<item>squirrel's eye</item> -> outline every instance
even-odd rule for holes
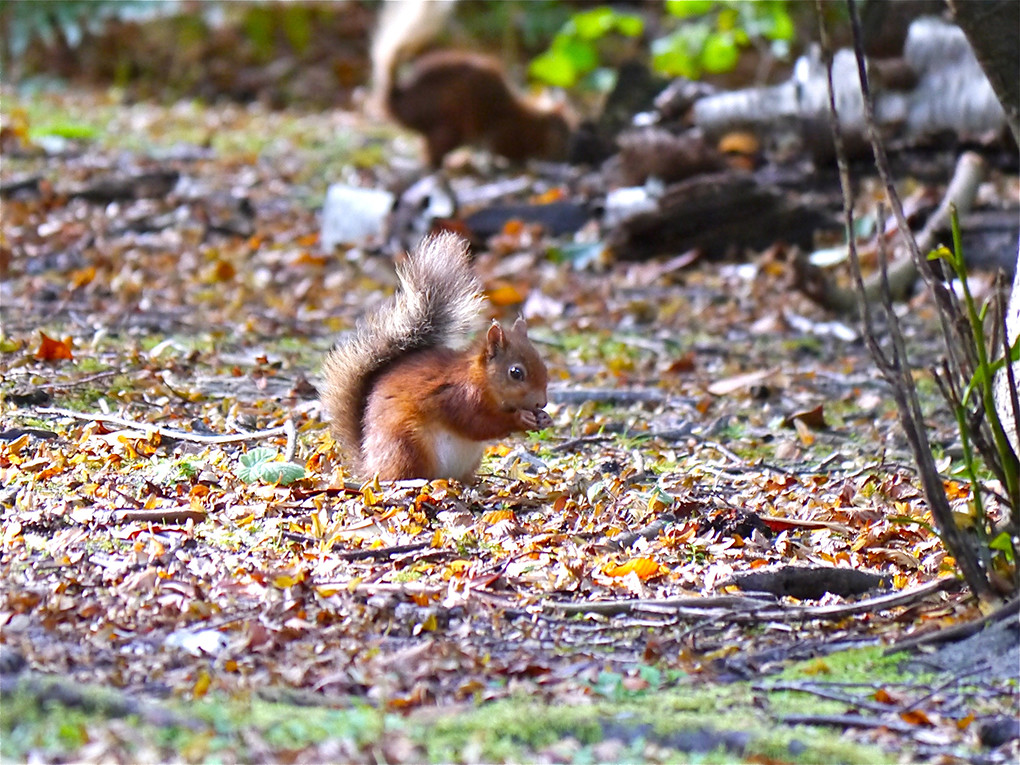
[[[516,364],[509,367],[508,374],[510,378],[516,381],[522,381],[526,378],[525,370],[519,365]]]

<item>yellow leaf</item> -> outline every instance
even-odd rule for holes
[[[211,678],[207,670],[201,669],[192,690],[194,698],[199,698],[204,697],[207,693],[211,685]]]
[[[19,455],[20,451],[29,443],[29,435],[26,433],[8,444],[6,448],[8,457],[11,457]]]
[[[10,543],[22,533],[22,524],[16,520],[13,520],[4,528],[3,541],[5,545]]]
[[[443,575],[444,579],[462,576],[466,569],[471,565],[470,561],[462,559],[457,559],[449,563]]]
[[[305,573],[302,569],[292,573],[284,573],[276,575],[271,580],[274,586],[279,589],[283,589],[294,586],[305,579]]]
[[[485,513],[482,517],[483,522],[491,526],[504,521],[511,521],[515,519],[515,513],[511,510],[495,510]]]
[[[810,675],[815,675],[830,674],[832,670],[828,663],[821,659],[816,659],[808,664],[803,670],[804,673]]]

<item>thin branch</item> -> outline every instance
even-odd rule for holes
[[[828,683],[824,684],[791,682],[776,682],[778,683],[765,684],[757,683],[751,686],[753,690],[769,692],[769,693],[781,691],[806,693],[828,700],[844,703],[859,708],[874,712],[883,713],[891,711],[889,705],[863,698],[856,698],[846,693],[842,693],[830,688]]]
[[[695,618],[716,617],[723,621],[760,623],[770,621],[838,620],[861,613],[867,613],[909,605],[937,592],[954,588],[959,583],[955,577],[943,577],[922,586],[848,604],[823,606],[780,606],[770,600],[738,596],[724,596],[621,600],[574,603],[545,603],[544,610],[555,610],[568,615],[592,614],[607,615],[630,615],[638,612],[675,613]]]
[[[900,721],[865,717],[857,715],[790,715],[780,718],[780,722],[787,725],[824,725],[845,728],[852,727],[874,729],[884,728],[897,733],[911,733],[915,731],[916,727]]]
[[[697,611],[700,616],[705,616],[704,612],[711,609],[728,608],[758,608],[771,604],[771,598],[766,599],[726,595],[722,596],[687,597],[660,599],[644,599],[561,603],[548,602],[543,605],[546,610],[555,610],[567,615],[589,614],[608,615],[630,614],[641,610],[652,610],[662,613],[669,611],[690,610]]]
[[[204,435],[157,426],[150,423],[139,422],[124,418],[96,413],[86,413],[55,407],[45,407],[32,410],[39,413],[59,415],[79,420],[106,423],[126,428],[142,430],[150,434],[158,434],[162,437],[188,442],[204,444],[224,444],[245,442],[278,436],[287,433],[287,426],[280,426],[250,433],[231,435]]]

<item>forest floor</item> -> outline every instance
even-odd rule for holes
[[[908,761],[935,758],[1012,762],[1019,742],[994,738],[994,726],[1017,715],[1018,685],[1014,648],[971,651],[972,663],[907,665],[888,645],[982,615],[959,585],[923,501],[893,401],[852,324],[833,319],[793,290],[774,250],[737,263],[612,263],[603,251],[598,225],[556,240],[528,226],[509,226],[477,251],[477,270],[499,315],[523,313],[551,372],[549,430],[491,446],[476,482],[355,483],[338,459],[314,390],[324,351],[394,286],[390,253],[361,247],[322,251],[319,214],[329,182],[382,186],[419,156],[415,141],[346,113],[271,112],[256,107],[130,104],[90,93],[24,95],[4,92],[0,465],[3,760],[232,761]],[[940,349],[933,307],[923,294],[904,307],[903,317],[947,491],[963,512],[971,490],[957,475],[960,439],[927,374]],[[570,185],[533,179],[533,200],[571,198]],[[833,576],[832,569],[875,573],[865,585]],[[783,578],[790,566],[813,567],[808,584]]]

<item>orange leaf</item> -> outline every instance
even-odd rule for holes
[[[873,698],[877,701],[884,704],[893,704],[897,703],[896,699],[884,688],[880,688],[873,693]]]
[[[88,266],[88,267],[76,270],[71,273],[69,279],[72,288],[78,288],[87,285],[95,279],[96,273],[96,266]]]
[[[956,725],[959,730],[964,730],[972,724],[976,718],[974,714],[972,713],[956,722]]]
[[[487,292],[490,302],[497,307],[502,307],[519,304],[523,302],[525,298],[521,291],[515,285],[505,282],[501,282]]]
[[[655,561],[649,558],[634,558],[620,565],[607,565],[602,571],[607,575],[613,577],[620,577],[625,576],[633,572],[642,580],[649,579],[662,573],[662,567]]]
[[[912,710],[910,711],[904,712],[899,715],[901,719],[910,724],[917,725],[932,726],[933,723],[923,710]]]
[[[510,219],[503,225],[503,233],[512,236],[520,235],[524,228],[524,225],[522,221],[518,219]]]
[[[40,331],[41,338],[41,343],[35,354],[36,359],[44,361],[70,360],[74,359],[71,351],[72,341],[70,337],[66,338],[62,341],[49,337],[45,333]]]
[[[563,200],[566,196],[564,189],[559,187],[554,187],[541,194],[534,199],[537,204],[547,204]]]

